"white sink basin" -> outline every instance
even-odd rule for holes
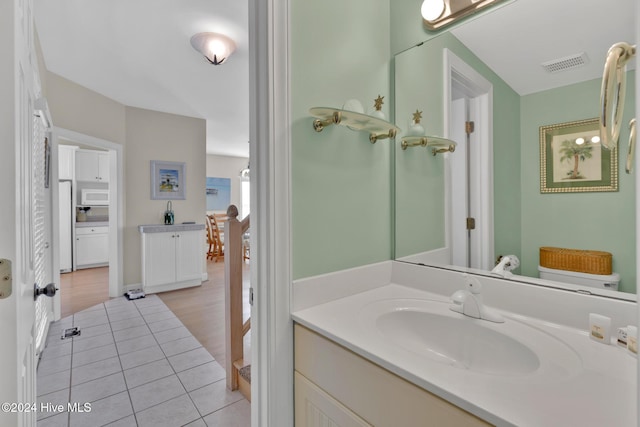
[[[481,374],[504,376],[527,376],[537,374],[543,366],[553,370],[553,374],[559,378],[569,376],[581,370],[581,360],[571,348],[549,334],[511,318],[500,324],[471,318],[449,310],[449,304],[436,301],[412,299],[379,300],[362,308],[360,315],[361,326],[370,332],[376,333],[379,339],[383,339],[401,349],[443,364]]]

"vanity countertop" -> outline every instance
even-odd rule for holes
[[[367,312],[384,302],[425,300],[448,304],[448,298],[419,289],[391,283],[387,285],[297,311],[292,314],[294,321],[326,337],[422,388],[493,424],[500,426],[538,426],[563,425],[598,426],[636,426],[636,359],[623,348],[616,345],[604,345],[591,340],[586,331],[504,311],[499,311],[506,319],[506,323],[487,326],[500,332],[500,325],[514,325],[520,328],[531,328],[532,335],[543,334],[551,341],[564,348],[557,360],[546,356],[554,353],[545,348],[535,348],[537,341],[528,341],[540,356],[540,368],[531,373],[507,375],[482,373],[436,361],[392,343],[367,325],[373,324],[365,318]],[[460,314],[461,321],[488,322],[469,318]]]
[[[140,233],[158,233],[162,232],[183,231],[190,231],[205,230],[205,224],[176,224],[172,225],[156,224],[151,224],[149,225],[139,225],[138,228]]]

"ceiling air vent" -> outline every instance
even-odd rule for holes
[[[554,73],[567,70],[572,69],[583,66],[588,62],[588,58],[585,52],[576,54],[547,62],[541,64],[546,71],[550,73]]]

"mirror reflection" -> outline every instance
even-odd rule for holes
[[[577,6],[574,1],[559,2],[519,0],[432,37],[424,31],[426,41],[395,55],[395,123],[404,131],[395,138],[395,259],[424,264],[478,269],[489,275],[499,262],[499,256],[516,256],[520,265],[511,271],[519,280],[540,277],[540,250],[547,247],[611,253],[611,272],[619,275],[618,291],[636,293],[635,250],[635,178],[623,171],[630,132],[626,125],[635,114],[635,59],[628,64],[626,98],[619,148],[611,153],[589,138],[589,150],[563,160],[571,173],[568,178],[560,177],[558,186],[570,191],[541,192],[541,180],[547,166],[541,162],[541,152],[552,153],[540,131],[554,125],[570,125],[598,117],[603,66],[608,48],[619,40],[635,44],[634,2],[625,0],[608,23],[602,19],[611,14],[604,3],[590,0]],[[445,137],[457,142],[455,151],[436,155],[420,145],[402,150],[400,141],[412,127],[414,114],[420,111],[425,134]],[[617,188],[598,183],[616,179]],[[544,10],[547,2],[553,13]],[[570,177],[575,182],[564,185]]]

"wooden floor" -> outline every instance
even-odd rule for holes
[[[225,363],[225,337],[224,262],[207,261],[208,280],[200,286],[174,291],[160,293],[159,296],[189,330],[223,367]],[[61,306],[62,318],[110,299],[108,295],[108,267],[81,270],[71,273],[61,274]],[[243,316],[245,320],[250,316],[249,293],[249,264],[245,262],[243,270]],[[249,333],[245,338],[245,360],[249,359]]]

